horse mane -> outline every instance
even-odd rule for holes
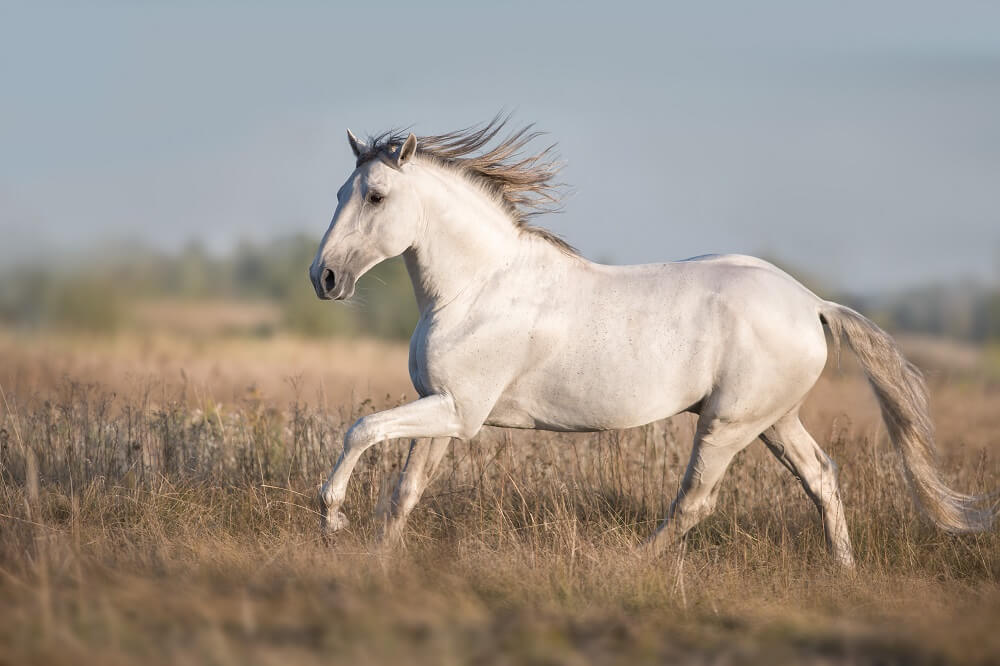
[[[561,184],[554,182],[562,166],[554,155],[555,143],[540,151],[525,155],[522,151],[531,141],[543,135],[530,124],[510,132],[490,149],[489,144],[508,128],[510,116],[497,115],[491,121],[444,134],[418,137],[416,156],[452,169],[467,177],[496,198],[520,232],[541,238],[568,254],[577,255],[577,250],[554,232],[532,224],[531,219],[536,215],[559,210],[562,196]],[[394,129],[369,138],[366,150],[358,156],[357,166],[383,156],[388,157],[402,145],[407,137],[405,130]]]

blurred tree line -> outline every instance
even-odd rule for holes
[[[272,303],[280,314],[276,322],[267,323],[251,333],[268,334],[279,329],[307,336],[368,335],[393,339],[407,339],[416,323],[417,311],[405,267],[399,258],[385,262],[360,279],[354,303],[336,304],[317,300],[306,273],[316,251],[317,238],[295,235],[264,243],[243,242],[225,256],[214,255],[196,242],[172,253],[136,246],[60,262],[57,267],[34,265],[0,271],[0,325],[28,328],[58,328],[95,333],[115,331],[132,324],[136,305],[158,301]],[[914,332],[974,342],[1000,341],[1000,287],[968,281],[926,285],[892,293],[857,295],[839,293],[803,271],[785,265],[786,269],[819,294],[858,309],[892,331]]]
[[[894,330],[920,333],[978,343],[1000,340],[1000,287],[993,287],[972,281],[959,281],[951,283],[930,284],[887,294],[879,294],[849,298],[851,306],[864,312],[880,323]]]
[[[169,253],[142,247],[122,248],[102,255],[61,262],[59,267],[27,266],[0,272],[0,323],[21,328],[57,328],[94,333],[113,332],[131,324],[135,305],[161,301],[273,303],[280,311],[279,328],[307,336],[350,335],[364,334],[387,338],[408,338],[418,317],[409,280],[401,258],[385,262],[360,279],[353,304],[336,304],[317,300],[308,277],[308,269],[316,252],[317,239],[299,234],[264,244],[243,242],[226,256],[215,256],[198,243],[191,243],[179,252]],[[258,330],[257,334],[268,334],[272,330]]]

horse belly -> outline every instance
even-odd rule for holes
[[[571,363],[539,368],[522,376],[501,396],[487,421],[488,425],[566,431],[594,431],[630,428],[671,416],[690,408],[704,396],[710,386],[709,373],[701,371],[696,356],[684,363],[670,362],[664,359],[647,358],[642,363],[610,362],[595,358],[578,367]]]

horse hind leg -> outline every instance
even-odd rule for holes
[[[679,542],[690,529],[713,512],[717,501],[721,480],[735,455],[756,439],[766,424],[728,421],[703,414],[699,420],[690,460],[676,498],[671,505],[668,516],[644,545],[643,549],[647,555],[654,556],[661,554],[667,548]]]
[[[851,544],[838,484],[836,466],[831,459],[818,445],[802,424],[796,410],[781,419],[763,433],[761,438],[782,464],[799,479],[805,491],[815,504],[822,518],[828,548],[837,562],[850,569],[854,564]]]

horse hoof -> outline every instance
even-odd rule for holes
[[[331,537],[336,533],[349,527],[350,523],[345,514],[339,510],[328,513],[325,517],[322,527],[323,536],[325,541],[329,542]]]

